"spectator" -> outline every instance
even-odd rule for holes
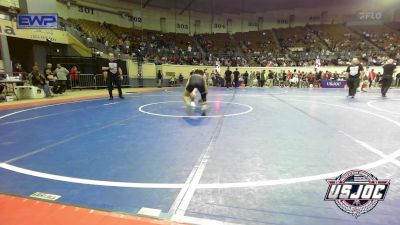
[[[231,72],[229,66],[225,72],[225,84],[226,82],[225,86],[228,88],[231,86],[232,82],[232,70]]]
[[[245,72],[242,76],[243,76],[244,85],[247,86],[248,84],[249,73],[246,71]]]
[[[265,85],[266,79],[266,75],[265,77],[266,72],[264,69],[261,73],[260,82],[260,87],[263,87]]]
[[[234,76],[234,82],[235,88],[239,87],[239,78],[240,74],[238,70],[238,68],[235,68],[237,69],[233,72]]]
[[[58,92],[59,88],[57,85],[56,80],[57,82],[57,77],[55,76],[53,72],[52,65],[53,64],[50,63],[46,64],[46,68],[44,70],[44,75],[46,79],[46,82],[51,88],[52,86],[51,90],[53,93],[56,92]]]
[[[76,66],[74,66],[70,69],[69,76],[70,74],[71,86],[74,87],[75,87],[79,85],[79,76],[80,72],[78,70]]]
[[[180,85],[183,85],[184,78],[181,72],[179,76],[180,77],[178,77]]]
[[[261,87],[261,78],[260,80],[261,76],[260,78],[260,72],[258,71],[254,74],[256,75],[257,85],[259,87]]]
[[[158,70],[156,77],[157,81],[157,84],[160,89],[162,86],[163,78],[163,74],[162,76],[161,70]]]
[[[65,92],[67,87],[67,77],[69,73],[69,72],[66,68],[61,66],[61,64],[57,64],[57,67],[54,72],[56,74],[57,78],[57,85],[59,89],[54,92],[55,93],[61,94]]]
[[[52,95],[50,91],[49,85],[44,76],[39,73],[39,71],[38,66],[34,66],[32,71],[29,75],[30,83],[34,86],[35,86],[44,90],[46,97],[52,97]]]
[[[269,87],[273,87],[274,75],[272,71],[270,70],[269,69],[268,78],[268,85]]]
[[[376,74],[373,68],[369,74],[368,79],[369,83],[369,87],[370,89],[372,85],[376,78]]]
[[[176,83],[176,79],[174,74],[173,77],[172,75],[169,81],[170,86],[175,87]]]

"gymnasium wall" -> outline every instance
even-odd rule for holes
[[[0,73],[3,73],[4,71],[4,66],[3,61],[4,60],[0,59]]]
[[[19,7],[19,0],[0,0],[0,6],[9,7]]]
[[[175,73],[176,79],[180,73],[186,78],[188,78],[190,73],[193,69],[207,69],[210,74],[214,69],[215,71],[215,66],[196,66],[176,65],[172,65],[166,64],[158,66],[151,63],[147,63],[143,65],[143,77],[148,78],[155,78],[157,70],[160,69],[164,75],[167,73]],[[261,71],[265,69],[266,71],[271,70],[275,72],[287,71],[289,70],[293,72],[294,70],[308,72],[314,72],[316,67],[309,67],[256,67],[238,67],[238,71],[242,74],[246,71],[250,72],[255,71]],[[131,61],[127,63],[127,64],[129,74],[132,78],[137,76],[137,63]],[[337,66],[335,67],[331,66],[329,67],[320,67],[321,71],[326,71],[342,73],[348,68],[344,66],[341,67]],[[383,70],[382,67],[369,67],[368,70],[374,69],[376,73],[381,72],[382,74]],[[221,73],[224,77],[224,73],[227,67],[221,67]],[[237,68],[235,67],[231,67],[230,70],[233,71]]]
[[[172,4],[170,9],[165,9],[149,7],[142,9],[140,5],[135,4],[124,1],[100,0],[77,0],[76,3],[72,3],[68,6],[63,2],[57,2],[57,7],[59,15],[64,18],[78,18],[101,22],[105,21],[109,23],[129,28],[133,27],[160,31],[182,33],[210,33],[243,32],[258,30],[258,19],[263,17],[263,23],[259,25],[261,29],[267,29],[299,26],[303,26],[307,24],[336,23],[342,23],[346,22],[351,25],[360,24],[364,25],[381,24],[385,21],[393,21],[397,18],[396,13],[400,7],[384,7],[377,5],[375,0],[366,0],[357,5],[337,6],[326,8],[322,7],[318,8],[298,8],[249,14],[217,14],[213,16],[209,13],[203,13],[187,10],[180,16],[180,10],[174,10]],[[373,18],[362,18],[361,13],[375,13]],[[386,0],[387,6],[397,0]],[[162,27],[161,18],[165,18],[165,26]],[[198,24],[196,27],[196,20]]]

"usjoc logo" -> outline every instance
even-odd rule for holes
[[[19,14],[17,18],[17,29],[57,29],[58,25],[58,15],[56,14]]]
[[[390,180],[378,180],[378,178],[368,172],[361,170],[351,170],[339,176],[335,179],[327,179],[329,186],[325,197],[325,201],[335,201],[336,205],[343,211],[352,215],[356,218],[363,214],[372,210],[379,202],[384,200],[390,184]]]
[[[332,81],[328,81],[327,84],[327,86],[332,87],[340,87],[341,86],[341,82]]]

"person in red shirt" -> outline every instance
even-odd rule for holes
[[[293,75],[291,71],[289,69],[287,76],[287,77],[288,82],[291,78],[292,80],[292,75]]]
[[[375,74],[374,70],[373,68],[369,74],[368,78],[369,82],[369,88],[371,88],[373,82],[376,78],[376,72]]]
[[[329,72],[327,71],[326,70],[323,74],[323,80],[329,80]]]
[[[78,71],[76,66],[73,66],[70,70],[69,72],[71,83],[72,88],[78,86],[79,84],[79,78],[78,80],[79,74],[80,72]]]
[[[314,87],[314,81],[315,83],[314,79],[315,81],[313,74],[311,73],[309,73],[307,77],[308,85],[310,87]]]

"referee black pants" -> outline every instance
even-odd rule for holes
[[[227,88],[231,87],[232,81],[231,79],[226,79],[226,86]]]
[[[347,85],[349,89],[349,96],[353,96],[354,97],[356,93],[358,86],[359,88],[360,79],[357,77],[349,77],[347,80]]]
[[[116,85],[118,89],[119,97],[122,97],[121,80],[117,74],[115,74],[109,73],[107,77],[107,82],[108,90],[110,98],[114,97],[113,96],[112,92],[113,90],[113,86]]]
[[[239,87],[239,79],[234,79],[235,88]]]
[[[389,89],[393,81],[393,78],[390,76],[383,76],[382,80],[381,81],[382,86],[381,87],[381,92],[382,96],[385,96]]]

